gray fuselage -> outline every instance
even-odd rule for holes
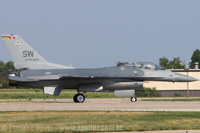
[[[77,89],[80,85],[81,84],[96,84],[100,83],[104,85],[104,86],[107,85],[119,82],[125,82],[146,81],[162,81],[181,82],[181,78],[182,79],[184,83],[184,75],[180,75],[182,76],[182,78],[176,74],[170,71],[164,70],[153,70],[143,69],[133,66],[122,66],[118,67],[111,67],[92,69],[45,69],[39,70],[41,69],[31,70],[22,70],[21,73],[23,76],[23,78],[38,80],[29,82],[28,80],[20,83],[20,86],[26,86],[35,88],[42,88],[45,86],[58,86],[64,89]],[[11,79],[9,80],[12,80],[12,76]]]

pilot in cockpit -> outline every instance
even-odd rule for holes
[[[135,63],[137,67],[144,69],[153,70],[165,70],[163,68],[158,66],[153,63],[145,62],[139,62]]]

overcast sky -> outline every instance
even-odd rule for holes
[[[190,62],[190,59],[194,50],[200,48],[200,0],[113,0],[31,0],[14,0],[8,1],[4,0],[0,0],[0,34],[6,34],[13,33],[19,35],[45,58],[50,62],[56,63],[64,65],[72,64],[72,66],[80,68],[104,67],[113,66],[119,61],[135,62],[140,61],[145,61],[159,63],[159,58],[164,57],[171,59],[174,57],[179,57],[187,63]],[[2,39],[0,41],[0,59],[6,62],[11,60],[13,61]]]

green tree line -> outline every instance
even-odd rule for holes
[[[188,64],[185,64],[185,61],[183,61],[179,58],[181,57],[176,57],[172,59],[174,60],[169,60],[168,58],[165,57],[159,58],[159,65],[165,69],[184,69],[185,65],[186,65]],[[190,69],[194,69],[195,67],[194,63],[197,62],[199,63],[199,69],[200,67],[200,50],[198,49],[196,49],[193,53],[191,57],[191,61],[188,65],[189,65]],[[117,66],[120,66],[125,65],[130,63],[128,62],[117,62]]]
[[[9,70],[10,71],[14,71],[15,70],[14,65],[15,64],[11,61],[9,61],[5,63],[4,62],[0,60],[0,84],[2,84],[4,88],[10,87],[9,86],[9,84],[7,79],[8,75]]]

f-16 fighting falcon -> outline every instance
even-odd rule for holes
[[[195,78],[175,73],[164,69],[152,63],[144,62],[139,62],[127,65],[101,68],[87,69],[77,69],[70,66],[65,66],[51,63],[46,60],[28,44],[19,36],[14,34],[10,34],[6,35],[2,35],[2,39],[4,40],[7,47],[13,59],[14,59],[16,72],[9,75],[9,84],[12,86],[19,86],[35,88],[43,88],[45,94],[53,95],[58,96],[63,89],[76,89],[78,93],[74,96],[73,100],[77,103],[81,103],[85,101],[84,93],[89,92],[114,92],[115,97],[130,97],[132,102],[136,102],[138,100],[135,96],[135,90],[143,88],[143,81],[157,81],[180,82],[187,82],[198,81]]]

